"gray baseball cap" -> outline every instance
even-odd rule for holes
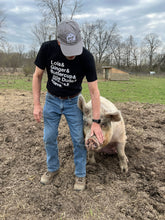
[[[60,43],[60,45],[62,52],[65,56],[76,56],[82,54],[83,48],[83,42],[81,37],[79,25],[74,21],[72,20],[67,20],[69,21],[64,21],[60,23],[57,29],[57,39]]]

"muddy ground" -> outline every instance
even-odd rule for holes
[[[116,105],[122,112],[125,121],[128,140],[126,147],[126,151],[129,161],[129,170],[127,174],[122,174],[119,167],[117,155],[96,155],[97,165],[87,165],[87,189],[83,192],[77,192],[73,191],[74,177],[74,168],[72,148],[72,144],[69,133],[68,127],[64,118],[60,121],[59,136],[59,152],[61,165],[60,174],[51,185],[46,186],[40,185],[40,177],[46,170],[46,156],[42,139],[43,135],[43,120],[39,125],[34,121],[32,111],[32,94],[29,92],[24,92],[9,90],[1,90],[0,93],[0,219],[11,220],[36,220],[40,219],[49,220],[63,219],[72,220],[103,219],[110,220],[165,220],[165,106],[157,104],[123,103],[116,103]],[[43,92],[42,97],[42,103],[44,106],[44,98],[45,94]]]

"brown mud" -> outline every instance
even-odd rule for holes
[[[87,165],[87,189],[83,192],[76,192],[73,190],[74,180],[74,168],[72,146],[68,127],[64,118],[61,119],[59,130],[59,154],[61,167],[60,172],[52,184],[45,186],[40,184],[40,177],[46,170],[46,156],[43,141],[43,119],[41,123],[36,123],[33,118],[32,94],[29,92],[25,92],[10,90],[1,90],[0,93],[0,219],[9,220],[36,220],[40,219],[49,220],[65,219],[70,220],[104,219],[109,220],[165,220],[165,106],[158,104],[122,103],[116,103],[116,106],[121,110],[126,126],[127,138],[126,151],[129,161],[129,170],[127,174],[122,174],[120,170],[117,155],[103,155],[97,154],[96,159],[97,163],[94,165]],[[42,94],[41,100],[44,106],[44,98],[45,94]]]

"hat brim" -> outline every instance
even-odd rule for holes
[[[63,55],[68,57],[73,56],[77,56],[82,54],[83,48],[83,44],[82,40],[76,44],[72,45],[66,45],[61,43],[63,42],[60,42],[60,46],[63,54],[65,54]]]

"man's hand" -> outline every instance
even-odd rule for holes
[[[91,128],[91,136],[93,136],[95,134],[100,144],[102,144],[104,140],[104,138],[101,127],[100,128],[100,124],[93,122]]]
[[[40,104],[39,105],[35,105],[34,108],[33,112],[34,118],[37,122],[41,122],[42,114],[42,108]]]

